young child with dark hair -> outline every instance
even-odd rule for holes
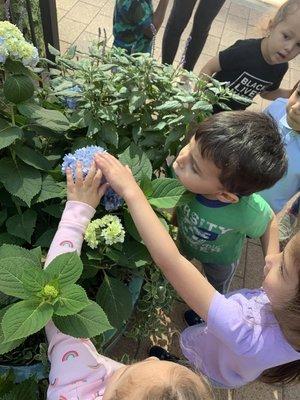
[[[295,58],[300,52],[300,0],[287,0],[279,9],[275,16],[269,23],[267,34],[265,37],[258,39],[251,39],[239,40],[228,48],[222,51],[208,62],[201,71],[200,75],[208,75],[222,82],[229,82],[229,87],[239,95],[247,97],[251,100],[259,93],[264,99],[271,100],[281,97],[288,98],[290,93],[290,90],[280,88],[280,84],[284,76],[288,69],[288,62]],[[239,110],[244,109],[250,105],[233,100],[225,102],[232,110]]]
[[[175,244],[157,217],[129,170],[111,155],[102,153],[96,156],[96,162],[111,186],[126,202],[130,213],[138,230],[154,261],[187,304],[195,310],[208,324],[188,327],[181,335],[180,345],[183,353],[188,360],[200,373],[204,373],[215,387],[234,388],[247,384],[259,377],[266,382],[279,383],[298,382],[300,375],[300,257],[299,235],[293,238],[282,253],[268,254],[264,271],[265,278],[261,289],[241,289],[225,296],[218,292],[202,275],[178,250]],[[254,151],[251,135],[241,141],[246,148],[243,158],[247,153],[253,157],[248,159],[249,166],[238,165],[238,153],[244,149],[234,146],[228,156],[229,169],[242,170],[242,176],[255,176],[251,169],[255,169],[259,183],[258,187],[267,185],[279,178],[286,165],[283,149],[278,134],[265,116],[264,129],[269,124],[266,139],[263,132],[256,136],[258,152]],[[206,172],[204,160],[209,160],[215,149],[206,145],[206,138],[200,143],[192,138],[188,162],[186,162],[186,174],[191,176],[195,188],[203,186],[206,175],[199,175],[200,170]],[[247,192],[246,186],[243,182],[235,187],[234,180],[225,175],[224,181],[219,170],[219,184],[225,186],[219,195],[234,192],[240,187]],[[238,132],[228,129],[226,135],[235,137],[234,142],[238,142]],[[263,117],[258,116],[258,124],[253,123],[254,132],[263,121]],[[277,145],[278,150],[272,155],[273,145]],[[259,174],[263,174],[266,168],[266,175],[260,180]],[[276,160],[278,164],[279,172],[276,172]]]
[[[276,125],[272,119],[262,113],[243,111],[222,112],[208,118],[197,127],[189,143],[180,152],[173,164],[173,169],[179,180],[186,189],[195,194],[192,201],[176,208],[178,231],[178,244],[181,251],[188,259],[194,259],[202,263],[205,274],[209,282],[222,294],[227,292],[232,279],[238,265],[244,243],[246,237],[261,239],[264,256],[279,251],[278,228],[275,216],[269,205],[258,195],[254,193],[264,188],[273,186],[285,173],[287,165],[283,144]],[[201,322],[193,309],[185,312],[186,322],[191,325]]]
[[[51,366],[47,396],[48,400],[143,400],[200,400],[213,400],[212,393],[205,379],[197,375],[186,367],[167,361],[161,361],[154,357],[129,365],[119,363],[98,353],[92,342],[88,339],[72,337],[61,333],[51,321],[46,327],[46,332],[49,345],[48,354]],[[107,182],[101,185],[102,172],[93,163],[87,176],[83,178],[82,166],[78,163],[76,170],[76,179],[73,179],[71,170],[67,168],[67,202],[57,231],[52,242],[46,261],[45,267],[58,255],[67,252],[75,251],[80,252],[86,227],[95,213],[101,199],[108,186]]]
[[[160,1],[155,11],[153,11],[152,0],[116,0],[114,13],[113,24],[114,46],[122,48],[129,54],[141,52],[146,53],[150,53],[152,49],[153,39],[157,32],[160,28],[163,21],[168,3],[169,0],[160,0]]]

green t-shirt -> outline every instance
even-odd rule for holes
[[[264,199],[257,194],[241,197],[238,203],[224,203],[217,200],[210,200],[201,195],[196,195],[190,203],[177,207],[178,233],[178,239],[180,250],[190,259],[194,258],[205,263],[228,264],[237,261],[240,257],[244,241],[246,237],[255,238],[261,237],[264,233],[273,215],[270,207]]]

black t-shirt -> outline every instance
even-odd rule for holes
[[[253,99],[259,93],[278,89],[283,77],[288,69],[288,63],[284,63],[273,65],[268,64],[263,57],[261,50],[261,43],[262,39],[248,39],[236,41],[231,47],[224,50],[219,53],[219,58],[221,69],[213,77],[221,82],[230,82],[230,88],[234,90],[237,94]],[[225,103],[231,108],[235,110],[247,108],[247,105],[234,101]]]

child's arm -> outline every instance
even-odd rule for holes
[[[200,78],[205,79],[205,75],[207,75],[211,76],[216,73],[222,70],[219,59],[219,55],[217,55],[210,60],[207,63],[201,70],[199,76]]]
[[[265,99],[268,100],[274,100],[278,98],[289,98],[290,94],[291,94],[291,90],[289,89],[278,88],[278,89],[268,92],[266,92],[260,93],[260,96]]]
[[[154,261],[160,268],[166,277],[189,306],[202,317],[206,321],[211,302],[216,291],[193,265],[180,254],[174,242],[157,217],[132,175],[129,169],[125,167],[116,159],[112,156],[106,153],[105,155],[97,155],[95,158],[97,164],[114,190],[123,197],[127,204],[132,217],[140,234]]]
[[[260,239],[263,251],[265,257],[270,254],[276,254],[280,252],[279,243],[279,233],[277,219],[274,213],[272,211],[272,218],[267,227],[267,228],[264,233],[261,237]]]

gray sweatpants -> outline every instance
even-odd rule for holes
[[[226,294],[229,290],[230,285],[232,281],[233,277],[239,263],[239,259],[237,261],[230,264],[222,264],[206,263],[202,263],[205,274],[208,280],[215,289],[222,294]]]

